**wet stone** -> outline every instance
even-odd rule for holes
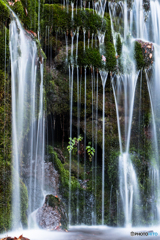
[[[42,207],[38,209],[36,216],[39,227],[49,230],[59,230],[67,228],[67,216],[64,205],[58,197],[59,196],[47,195],[45,199],[45,201]]]

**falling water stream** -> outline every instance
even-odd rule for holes
[[[24,156],[23,155],[27,153],[25,162],[30,166],[28,170],[29,174],[29,180],[27,185],[29,197],[29,208],[28,213],[30,213],[42,204],[40,197],[43,201],[44,196],[43,195],[44,159],[44,128],[43,97],[43,60],[41,56],[39,63],[38,61],[37,48],[36,44],[24,30],[21,25],[17,17],[14,16],[14,18],[11,22],[10,27],[10,44],[11,66],[12,97],[12,133],[13,155],[12,157],[14,170],[12,180],[14,188],[13,191],[13,221],[12,226],[14,229],[20,226],[20,200],[21,196],[20,189],[21,182],[19,178],[21,170],[20,165]],[[39,181],[41,194],[37,192],[37,177],[39,175],[43,176]],[[40,63],[40,79],[37,78],[37,67]],[[30,104],[30,109],[28,109],[27,104]],[[35,99],[39,100],[39,104]],[[31,131],[28,131],[29,127]],[[24,137],[28,135],[28,138]]]
[[[112,30],[114,38],[114,42],[115,44],[117,34],[114,30],[113,18],[116,16],[119,5],[124,12],[123,16],[124,22],[124,35],[121,31],[121,29],[119,29],[120,34],[124,37],[124,41],[130,35],[131,38],[133,38],[132,41],[139,38],[146,42],[153,42],[154,46],[155,58],[155,62],[153,70],[153,78],[151,81],[148,77],[147,72],[146,75],[149,95],[150,99],[152,119],[153,137],[152,139],[154,152],[154,156],[150,156],[151,158],[151,166],[149,172],[150,177],[152,184],[152,210],[153,214],[152,218],[152,222],[160,219],[159,211],[160,207],[159,196],[159,173],[160,169],[159,164],[159,160],[158,142],[159,136],[158,136],[156,116],[159,117],[159,108],[158,108],[160,85],[158,80],[160,75],[159,68],[159,55],[160,29],[159,25],[160,19],[160,4],[158,0],[152,1],[154,0],[149,1],[150,6],[150,10],[147,14],[146,20],[143,8],[143,0],[135,0],[132,4],[132,8],[129,7],[126,0],[123,5],[122,2],[114,3],[110,3],[110,14],[112,22]],[[130,216],[132,209],[128,210],[131,202],[130,203],[131,195],[128,199],[127,193],[125,193],[125,202],[122,195],[122,200],[124,204],[126,222],[127,221],[131,222],[131,216]],[[129,145],[131,134],[131,130],[128,130],[127,138],[127,142],[125,155],[121,155],[121,162],[119,166],[121,170],[124,164],[123,156],[129,158]],[[117,119],[121,119],[118,112],[118,104],[117,104],[119,97],[118,98],[119,93],[117,91],[117,98],[114,91],[115,97],[116,108],[117,114]],[[132,123],[133,108],[132,104],[130,114],[129,129]],[[120,181],[120,188],[124,185],[125,192],[130,190],[129,189],[126,184],[122,184],[122,178]],[[135,87],[137,79],[135,73],[135,80],[133,80],[134,86],[133,85],[134,89],[131,90],[132,94],[135,94]],[[121,139],[120,121],[117,120],[118,123],[119,139]],[[120,149],[122,152],[121,140],[120,142]],[[123,80],[122,83],[125,89],[125,83]],[[124,168],[124,176],[126,176],[126,171]],[[118,77],[117,75],[117,84],[119,84]],[[126,98],[126,104],[128,104],[128,100]],[[113,86],[113,90],[115,91],[115,86]],[[124,106],[126,110],[128,105]],[[124,53],[124,45],[122,51]],[[127,128],[127,124],[125,124],[125,128]],[[133,72],[131,78],[133,79]],[[134,190],[132,190],[133,194],[134,196]],[[154,162],[152,158],[156,160]],[[135,182],[137,186],[139,185]],[[126,95],[124,91],[125,97]],[[133,100],[134,102],[134,95]]]
[[[117,121],[119,145],[118,178],[120,188],[116,190],[117,206],[117,224],[118,226],[119,206],[123,205],[124,223],[125,227],[132,227],[133,223],[133,212],[136,207],[142,205],[139,184],[138,175],[135,168],[130,151],[130,145],[132,133],[132,127],[137,83],[141,78],[140,89],[142,86],[142,72],[136,70],[136,63],[134,57],[134,46],[136,40],[140,39],[147,43],[152,41],[154,48],[154,64],[152,77],[150,79],[149,70],[145,71],[150,103],[151,112],[152,138],[152,153],[150,157],[149,176],[151,183],[151,208],[152,214],[150,218],[152,223],[160,221],[160,183],[159,142],[160,135],[159,131],[160,127],[158,119],[160,118],[160,110],[159,106],[160,98],[160,84],[159,80],[160,72],[159,64],[160,60],[160,2],[157,0],[150,0],[150,10],[145,21],[145,15],[143,9],[143,0],[134,0],[131,7],[128,6],[127,0],[123,2],[109,2],[109,9],[112,31],[114,45],[116,50],[116,42],[117,34],[119,34],[122,41],[122,73],[111,74],[110,76],[113,92]],[[25,181],[28,191],[28,214],[35,218],[37,209],[43,205],[47,191],[44,186],[45,178],[44,160],[45,154],[45,121],[43,83],[43,57],[38,55],[36,43],[26,31],[22,27],[17,17],[13,14],[13,18],[10,24],[10,45],[11,67],[12,93],[12,126],[13,166],[12,181],[13,185],[12,228],[15,229],[21,226],[21,215],[20,211],[21,203],[21,177],[23,170],[22,161],[26,169]],[[87,157],[85,149],[87,145],[87,105],[88,69],[86,65],[84,68],[84,82],[82,85],[82,72],[80,77],[80,67],[77,65],[79,36],[80,32],[83,32],[83,51],[86,52],[86,31],[88,31],[88,48],[97,46],[97,36],[99,41],[99,51],[102,56],[105,37],[105,33],[98,28],[97,33],[93,33],[90,41],[90,31],[83,27],[81,31],[78,26],[77,29],[70,32],[71,38],[71,43],[68,38],[68,29],[65,34],[66,48],[66,62],[68,65],[69,57],[69,43],[71,47],[71,66],[69,66],[69,86],[70,118],[69,135],[72,140],[73,120],[73,106],[74,102],[73,98],[74,74],[74,47],[76,55],[77,81],[77,139],[81,131],[80,123],[81,119],[81,85],[84,89],[84,119],[83,126],[84,136],[83,140],[84,144],[84,170],[83,177],[86,181],[86,168]],[[95,78],[95,69],[91,67],[92,109],[92,147],[95,147],[95,156],[92,160],[92,195],[97,194],[97,160],[98,105],[98,79],[99,73],[101,78],[103,90],[102,125],[102,189],[101,224],[105,225],[105,214],[106,210],[105,201],[105,188],[106,184],[105,173],[106,167],[105,162],[105,152],[107,145],[105,141],[105,107],[107,99],[105,96],[105,88],[109,72],[103,69],[99,69]],[[72,191],[71,187],[72,157],[72,151],[69,155],[69,193],[68,206],[69,226],[72,221]],[[107,0],[103,0],[92,3],[95,8],[95,12],[104,18]],[[91,201],[92,217],[91,221],[92,225],[97,224],[97,216],[96,199],[92,198]],[[83,191],[83,219],[82,221],[85,225],[87,212],[86,193],[85,188]],[[80,192],[77,184],[76,220],[77,224],[81,223],[79,220],[80,202],[79,198]],[[38,39],[40,39],[40,1],[38,1]],[[110,216],[112,209],[112,198],[114,194],[114,186],[111,184],[110,195]],[[77,152],[77,177],[79,181],[80,169],[80,157]],[[142,212],[140,209],[137,214],[134,214],[134,221],[138,224]],[[71,17],[72,23],[76,16],[74,10],[74,4],[72,1],[71,6]],[[46,26],[46,38],[49,44],[49,27]],[[68,13],[69,3],[66,0],[66,8]],[[115,29],[115,21],[118,21],[119,26]],[[140,115],[141,104],[139,107],[139,119]],[[74,43],[74,38],[76,34],[76,43]],[[85,12],[85,5],[87,3],[83,1]],[[140,91],[140,101],[141,99],[141,89]],[[78,153],[80,146],[78,143]],[[122,23],[119,18],[123,19]],[[119,14],[119,6],[121,10]],[[140,128],[140,120],[138,128]],[[109,215],[110,223],[111,219]]]
[[[102,225],[104,225],[104,197],[105,191],[104,193],[105,185],[105,89],[106,81],[108,76],[108,72],[104,71],[100,71],[101,81],[102,79],[103,91],[103,112],[102,119],[103,123],[102,138]]]

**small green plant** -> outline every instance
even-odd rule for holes
[[[68,141],[69,145],[67,147],[68,152],[71,153],[73,150],[73,154],[76,153],[78,144],[81,140],[82,142],[83,137],[80,135],[77,139],[75,136],[72,140],[72,138],[69,138],[69,143]]]
[[[73,154],[75,154],[77,150],[78,143],[82,141],[83,137],[80,135],[77,139],[75,136],[72,140],[72,138],[69,138],[69,143],[68,141],[69,145],[68,144],[67,149],[69,153],[73,152]],[[90,143],[89,141],[88,146],[86,146],[86,150],[89,157],[89,160],[91,163],[92,159],[93,155],[94,157],[95,150],[92,146],[91,148],[91,141]]]
[[[94,157],[95,149],[89,145],[86,147],[86,150],[89,157],[89,161],[91,162],[92,160],[93,155]]]

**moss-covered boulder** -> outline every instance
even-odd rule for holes
[[[85,67],[83,66],[90,67],[101,68],[102,66],[102,58],[100,54],[99,49],[98,47],[94,48],[90,47],[88,49],[87,45],[84,51],[84,44],[83,42],[79,42],[78,47],[78,55],[77,64],[80,66]]]
[[[59,196],[48,195],[45,197],[45,201],[42,207],[38,209],[38,210],[36,214],[38,224],[40,228],[51,230],[59,230],[60,228],[65,229],[67,229],[68,219],[64,204],[62,203],[60,198],[57,197]]]
[[[122,52],[122,44],[120,36],[120,34],[118,34],[116,38],[116,50],[118,55],[120,56]]]
[[[69,170],[67,170],[65,169],[63,164],[58,157],[56,152],[55,152],[51,146],[48,146],[48,150],[50,155],[50,157],[49,161],[51,161],[55,164],[54,165],[60,176],[60,187],[63,192],[63,195],[68,198],[69,194],[68,190],[69,188]],[[80,188],[80,184],[77,179],[73,176],[71,178],[71,190],[73,191],[77,190],[77,187]]]
[[[16,1],[12,7],[12,9],[23,23],[25,20],[26,15],[25,17],[25,11],[21,1],[17,1],[17,3]]]
[[[148,42],[144,42],[141,40],[136,40],[135,42],[135,46],[134,50],[135,52],[134,56],[135,58],[137,69],[139,70],[143,68],[147,68],[151,66],[152,66],[152,65],[154,61],[154,48],[153,44]]]
[[[77,9],[77,14],[75,8],[74,11],[74,18],[73,22],[71,16],[72,10],[70,6],[68,13],[66,10],[63,6],[64,5],[56,4],[44,4],[44,10],[42,16],[42,20],[41,24],[44,31],[46,27],[47,26],[52,27],[52,28],[55,32],[56,30],[69,31],[74,29],[77,30],[77,27],[85,28],[87,31],[88,29],[92,32],[97,32],[97,29],[101,30],[103,25],[103,31],[105,31],[107,26],[107,22],[106,19],[102,19],[99,15],[95,14],[93,14],[93,10],[91,9],[86,9],[85,11],[80,9]],[[50,15],[52,15],[52,19],[51,20]]]
[[[116,52],[114,47],[112,34],[111,27],[111,22],[110,17],[107,13],[106,17],[107,15],[108,22],[106,31],[105,36],[104,44],[105,44],[104,50],[104,54],[106,58],[106,61],[105,68],[107,71],[111,71],[112,72],[116,70]]]
[[[4,0],[0,0],[0,21],[3,22],[4,22],[9,19],[10,15],[10,11],[6,4],[6,1]]]

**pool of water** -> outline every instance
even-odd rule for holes
[[[130,228],[117,228],[101,226],[76,226],[72,227],[71,225],[68,232],[49,231],[38,229],[30,230],[26,230],[20,229],[16,231],[12,232],[8,232],[0,235],[0,238],[7,237],[5,236],[17,237],[23,234],[23,236],[30,239],[31,240],[104,240],[122,240],[135,239],[137,240],[142,239],[153,240],[151,239],[159,240],[160,238],[160,227],[156,227]],[[151,236],[131,236],[131,232],[135,233],[148,232]],[[152,234],[157,235],[158,236],[154,236]]]

